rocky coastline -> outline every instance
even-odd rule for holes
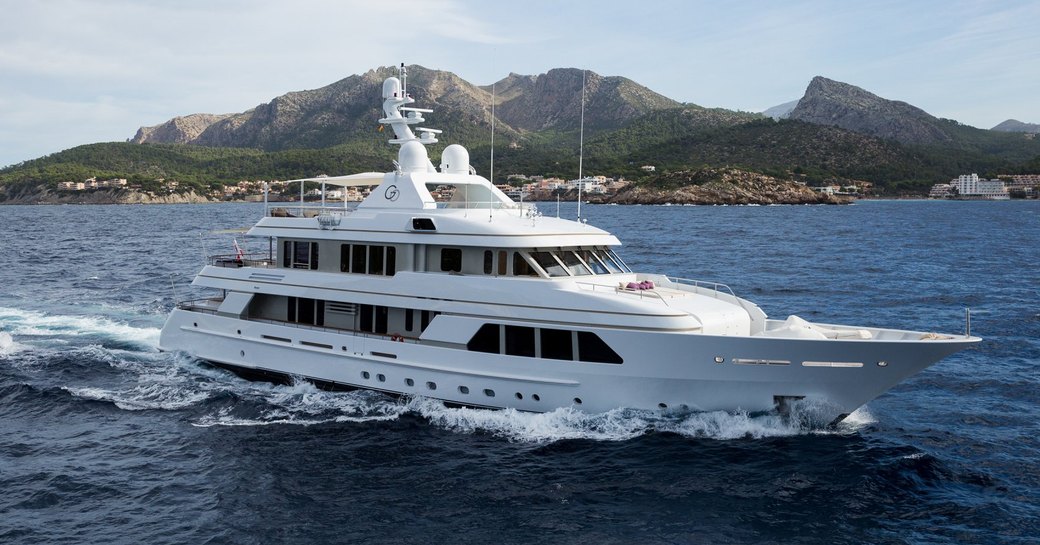
[[[214,202],[219,202],[191,191],[181,193],[157,194],[129,189],[101,190],[69,192],[65,191],[57,191],[39,187],[31,190],[9,193],[0,190],[0,205],[33,205],[96,204],[190,204]]]
[[[778,179],[767,175],[735,169],[718,169],[706,168],[694,171],[685,170],[661,175],[652,181],[626,187],[613,196],[588,199],[594,203],[617,204],[670,204],[693,205],[763,205],[848,204],[852,202],[852,198],[821,193],[795,181]]]

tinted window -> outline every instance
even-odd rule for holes
[[[340,268],[341,272],[349,272],[350,268],[350,244],[341,244]]]
[[[467,349],[471,351],[482,352],[500,354],[500,326],[496,324],[484,324],[477,332],[467,344]]]
[[[366,273],[366,268],[367,246],[363,245],[352,245],[351,248],[352,253],[351,262],[351,272],[356,273]]]
[[[514,252],[513,263],[513,275],[518,276],[538,276],[536,272],[532,269],[528,263],[519,252]]]
[[[484,250],[483,270],[484,274],[491,274],[493,270],[494,255],[492,251],[488,250]]]
[[[541,357],[550,359],[567,360],[573,360],[573,336],[571,331],[548,329],[540,329],[541,351]]]
[[[460,272],[462,267],[462,253],[461,249],[453,248],[445,248],[441,250],[441,271],[449,271]]]
[[[383,274],[383,247],[374,245],[369,247],[369,251],[368,274]]]
[[[505,350],[506,354],[520,356],[533,357],[535,354],[535,345],[534,328],[518,326],[507,326],[505,328]]]
[[[576,276],[589,275],[593,273],[584,265],[581,262],[573,252],[569,251],[563,251],[558,254],[571,274]]]
[[[623,272],[631,272],[631,269],[621,260],[618,255],[608,248],[605,252],[607,256],[611,258]]]
[[[395,275],[396,269],[396,248],[393,246],[387,246],[386,249],[386,270],[385,274],[391,276]]]
[[[620,364],[623,363],[622,358],[594,333],[578,331],[579,357],[580,361]]]
[[[579,250],[577,253],[588,265],[592,270],[594,274],[608,274],[611,272],[621,272],[619,271],[611,271],[595,256],[593,251],[587,250]]]
[[[542,269],[551,277],[569,276],[566,269],[555,259],[551,253],[547,252],[532,252],[530,254]]]

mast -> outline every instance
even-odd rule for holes
[[[581,201],[583,170],[583,144],[584,122],[585,98],[586,70],[583,69],[582,82],[581,110],[580,123],[579,154],[578,198],[577,209],[577,218],[580,223],[581,220]]]

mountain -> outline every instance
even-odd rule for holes
[[[136,143],[182,143],[205,146],[255,148],[272,151],[294,148],[323,148],[375,136],[376,121],[381,115],[379,98],[383,79],[397,73],[395,68],[384,67],[349,77],[319,89],[288,93],[243,113],[221,116],[198,114],[175,119],[154,127],[142,127],[132,141]],[[497,136],[515,140],[526,132],[550,130],[564,131],[578,129],[581,112],[581,69],[555,69],[537,76],[510,75],[493,86],[478,87],[451,73],[413,65],[408,68],[408,91],[420,106],[437,110],[430,124],[450,134],[453,142],[472,144],[486,140],[490,132],[490,108],[494,90]],[[675,107],[680,104],[625,78],[601,76],[592,72],[586,72],[586,127],[592,130],[612,129],[656,109]]]
[[[182,117],[176,117],[162,124],[149,127],[141,127],[131,141],[137,143],[149,143],[158,142],[183,144],[190,143],[199,137],[210,126],[231,116],[231,114],[218,115],[210,114],[193,114]]]
[[[798,104],[800,100],[795,100],[793,101],[787,102],[770,108],[762,112],[762,115],[776,119],[785,119],[789,118],[791,112]]]
[[[832,125],[856,132],[909,144],[940,144],[952,142],[953,138],[942,126],[939,119],[916,107],[904,102],[888,100],[852,85],[816,76],[811,81],[805,93],[790,114],[790,119],[824,125]]]
[[[1010,132],[1040,133],[1040,124],[1030,123],[1026,123],[1013,119],[1009,119],[989,129],[993,131]]]
[[[496,117],[508,125],[521,131],[566,130],[578,129],[581,121],[582,81],[584,72],[579,69],[553,69],[539,76],[523,76],[512,74],[491,86],[481,87],[488,93],[494,91],[496,98]],[[679,107],[679,103],[623,77],[604,77],[592,72],[585,72],[585,127],[592,130],[617,128],[629,121],[656,110]]]

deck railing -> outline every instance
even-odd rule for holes
[[[235,268],[245,267],[264,268],[273,268],[277,266],[272,256],[266,253],[251,253],[242,255],[234,254],[227,254],[213,255],[208,257],[208,261],[209,265],[220,267]]]

